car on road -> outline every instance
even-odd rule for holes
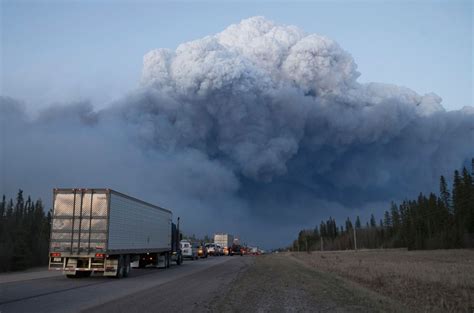
[[[229,255],[232,256],[235,254],[238,255],[243,256],[243,251],[241,246],[239,245],[234,244],[229,250]]]
[[[198,247],[196,244],[192,244],[190,241],[186,240],[181,240],[180,245],[181,243],[181,249],[183,258],[189,258],[193,260],[199,259],[198,258]]]
[[[200,243],[200,245],[199,243],[197,247],[198,253],[198,257],[205,258],[209,257],[208,256],[208,252],[206,247],[204,243]]]
[[[216,249],[218,253],[218,255],[222,256],[223,254],[224,256],[224,249],[221,245],[217,244],[216,245]]]
[[[221,255],[218,246],[214,243],[206,243],[205,246],[209,255],[213,256],[217,256]]]

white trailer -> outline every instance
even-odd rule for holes
[[[105,276],[127,277],[129,273],[132,261],[138,260],[141,267],[151,264],[158,267],[169,267],[172,259],[179,265],[182,261],[181,251],[179,247],[179,230],[172,222],[172,212],[168,210],[109,189],[53,189],[53,211],[50,244],[49,270],[61,270],[69,277],[89,276],[92,272],[101,272]]]
[[[228,254],[231,247],[232,247],[234,239],[233,235],[225,233],[216,233],[214,236],[214,242],[224,248],[224,254]]]

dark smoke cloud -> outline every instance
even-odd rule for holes
[[[11,195],[18,186],[48,198],[50,189],[57,186],[107,186],[171,208],[182,217],[187,232],[199,234],[226,231],[242,235],[247,241],[272,246],[287,244],[301,227],[311,227],[330,215],[342,218],[371,211],[380,215],[390,201],[414,196],[420,191],[436,190],[439,175],[448,174],[474,155],[474,111],[472,107],[446,112],[441,104],[441,98],[434,94],[420,95],[407,88],[378,83],[358,84],[357,66],[350,54],[329,38],[304,32],[292,26],[277,25],[261,17],[254,17],[229,27],[221,33],[180,45],[176,50],[158,49],[145,54],[141,89],[97,112],[92,105],[83,102],[51,107],[31,119],[14,99],[1,99],[2,154],[2,189]]]

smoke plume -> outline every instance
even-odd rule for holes
[[[381,83],[359,84],[357,66],[351,55],[331,39],[315,34],[308,34],[293,26],[278,25],[261,17],[253,17],[231,26],[220,33],[179,45],[175,50],[157,49],[145,54],[140,88],[98,112],[90,103],[75,103],[52,107],[31,118],[17,101],[3,96],[1,103],[2,147],[2,189],[11,194],[18,187],[35,191],[47,198],[52,187],[106,186],[170,208],[181,217],[189,233],[202,234],[223,231],[235,233],[251,243],[273,246],[287,244],[301,227],[312,227],[331,215],[340,219],[373,212],[380,215],[390,201],[414,196],[421,191],[436,191],[439,175],[448,174],[474,156],[474,108],[469,106],[457,111],[444,111],[440,97],[433,93],[421,95],[407,88]]]

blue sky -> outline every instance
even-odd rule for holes
[[[32,106],[43,107],[51,103],[89,99],[97,106],[101,107],[136,87],[140,78],[143,55],[151,49],[163,47],[174,48],[183,42],[219,32],[229,25],[251,16],[262,15],[279,23],[295,25],[309,33],[319,33],[334,39],[354,57],[361,73],[360,82],[376,81],[406,86],[422,94],[433,91],[442,97],[446,109],[456,109],[473,104],[472,39],[473,6],[471,1],[405,1],[399,2],[353,1],[317,2],[217,2],[173,2],[51,1],[2,1],[1,76],[1,94],[21,99]]]

